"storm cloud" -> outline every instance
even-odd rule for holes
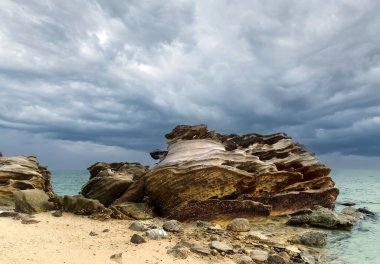
[[[223,132],[246,133],[250,132],[269,133],[281,131],[286,132],[314,152],[325,157],[343,156],[375,159],[380,156],[380,21],[380,2],[375,0],[359,1],[198,1],[182,0],[154,1],[78,0],[74,1],[2,0],[0,6],[0,151],[12,154],[35,154],[52,166],[78,166],[96,161],[113,159],[148,162],[143,154],[157,147],[165,147],[164,134],[178,124],[208,124],[211,129]]]

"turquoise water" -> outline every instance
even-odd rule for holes
[[[56,170],[58,171],[52,171],[52,176],[51,181],[53,186],[54,192],[58,194],[59,195],[75,195],[79,193],[81,189],[81,188],[88,180],[90,176],[88,171],[86,170],[72,170],[60,171]]]
[[[328,243],[326,247],[328,254],[327,258],[328,263],[361,264],[380,264],[380,223],[378,219],[373,219],[369,218],[364,220],[359,221],[351,232],[343,231],[328,231]],[[357,207],[366,207],[375,213],[380,214],[380,172],[359,171],[355,172],[352,171],[348,172],[340,172],[333,175],[334,180],[341,193],[337,200],[341,202],[346,201],[355,202]],[[89,173],[85,170],[80,171],[52,171],[52,182],[55,192],[60,195],[66,194],[71,195],[78,194],[82,186],[89,178]],[[336,211],[340,211],[344,206],[337,205]]]
[[[329,253],[329,260],[334,263],[355,264],[380,264],[380,222],[377,215],[376,219],[368,218],[364,220],[358,221],[351,232],[337,231],[329,232],[327,248]],[[370,210],[378,215],[380,214],[380,172],[372,171],[351,171],[349,172],[340,172],[333,175],[334,180],[340,191],[337,201],[348,201],[356,203],[355,208],[366,207]],[[344,206],[337,205],[336,210],[340,211]]]

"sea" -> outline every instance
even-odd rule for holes
[[[340,192],[335,210],[338,211],[342,210],[344,206],[337,204],[343,202],[354,202],[356,208],[365,207],[378,215],[374,217],[369,217],[356,223],[352,231],[333,231],[325,230],[328,234],[328,242],[326,246],[326,262],[336,264],[380,264],[380,223],[379,219],[380,211],[380,171],[340,171],[334,173],[332,176]],[[89,180],[89,173],[85,170],[62,170],[60,171],[52,171],[52,183],[55,192],[60,195],[74,195],[79,193],[81,188]]]

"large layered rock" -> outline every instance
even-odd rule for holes
[[[15,199],[13,193],[22,190],[36,189],[45,192],[49,197],[53,197],[53,190],[50,182],[51,174],[46,168],[40,165],[35,157],[28,157],[19,156],[15,157],[0,157],[0,207],[15,207]]]
[[[108,206],[122,195],[134,182],[139,180],[148,170],[148,168],[138,163],[107,163],[99,162],[88,168],[90,175],[90,180],[82,187],[81,194],[87,198],[99,200],[104,206]]]
[[[285,134],[261,135],[254,133],[242,136],[234,135],[224,135],[208,130],[204,124],[199,126],[179,126],[165,136],[169,139],[167,156],[153,169],[132,184],[122,196],[113,203],[132,202],[139,202],[145,195],[149,196],[157,210],[164,216],[168,216],[179,220],[212,219],[243,217],[247,218],[260,216],[288,214],[311,208],[317,205],[329,208],[334,207],[338,191],[334,186],[333,180],[329,177],[330,169],[318,161],[314,155],[309,152],[301,145],[296,143]]]

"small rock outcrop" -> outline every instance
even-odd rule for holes
[[[320,227],[330,229],[334,229],[351,230],[354,223],[356,219],[353,216],[334,212],[326,208],[318,208],[318,209],[309,214],[302,214],[293,216],[288,220],[287,224],[295,226],[301,225],[305,225],[305,224],[316,227]]]
[[[28,214],[32,214],[37,213],[53,210],[55,205],[51,202],[49,202],[49,197],[44,191],[36,189],[30,189],[28,190],[22,190],[14,192],[15,211]]]
[[[51,175],[47,168],[40,165],[36,157],[14,156],[16,157],[0,157],[0,207],[7,207],[14,208],[15,204],[15,197],[12,193],[19,191],[37,189],[35,190],[40,190],[51,198],[54,195],[52,186],[50,182]]]
[[[90,180],[82,187],[81,194],[87,198],[99,200],[103,205],[108,206],[117,199],[131,186],[133,182],[140,179],[148,170],[148,168],[138,163],[129,163],[125,162],[121,163],[107,163],[99,162],[88,168],[90,175]]]

